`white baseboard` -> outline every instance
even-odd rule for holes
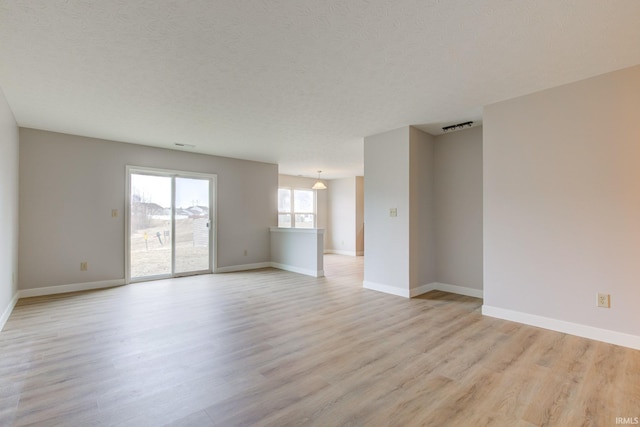
[[[315,271],[315,270],[304,269],[299,267],[282,264],[274,262],[270,262],[271,267],[283,270],[297,273],[309,276],[316,277],[324,277],[324,270],[319,270]]]
[[[332,249],[327,249],[323,252],[326,254],[333,254],[351,256],[357,256],[357,252],[355,251],[340,250]]]
[[[270,262],[261,262],[259,263],[254,263],[248,264],[238,265],[223,267],[218,267],[214,273],[224,273],[242,271],[252,270],[256,269],[267,268],[272,266]]]
[[[482,305],[482,314],[488,316],[551,330],[577,336],[622,346],[640,350],[640,336],[633,335],[560,320],[550,318],[486,305]]]
[[[23,298],[49,295],[90,290],[101,289],[124,285],[126,280],[122,279],[117,279],[115,280],[110,280],[81,283],[61,285],[28,289],[23,289],[18,291],[18,298]]]
[[[412,288],[410,291],[410,297],[412,298],[426,293],[431,291],[436,290],[436,288],[437,283],[433,282],[428,284],[422,285],[417,288]]]
[[[17,291],[16,293],[11,300],[0,318],[0,331],[2,331],[12,312],[19,298],[19,294]]]
[[[453,293],[461,295],[469,296],[477,298],[483,298],[483,290],[461,286],[443,283],[435,282],[434,285],[434,289],[436,290]]]
[[[363,281],[363,288],[374,290],[408,298],[412,298],[434,290],[438,290],[472,297],[481,298],[483,297],[483,291],[476,289],[454,285],[447,284],[436,282],[422,285],[416,288],[412,288],[408,290],[374,282]]]
[[[320,270],[316,271],[279,263],[273,262],[263,262],[259,263],[220,267],[214,273],[224,273],[244,271],[266,268],[270,267],[283,270],[297,273],[314,277],[324,277],[324,270]]]
[[[363,287],[366,289],[377,291],[406,298],[410,298],[410,294],[409,290],[388,285],[374,282],[367,281],[363,281]]]

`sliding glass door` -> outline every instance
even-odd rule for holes
[[[134,279],[148,277],[155,277],[170,276],[172,272],[171,230],[172,226],[172,177],[132,173],[130,177],[130,240],[130,277]]]
[[[215,176],[207,176],[178,172],[149,169],[128,168],[129,190],[128,252],[128,278],[133,281],[212,272],[213,206]]]
[[[175,177],[175,184],[175,240],[174,245],[175,263],[174,270],[177,275],[191,272],[202,272],[210,270],[210,202],[209,198],[210,188],[210,180],[198,178]]]

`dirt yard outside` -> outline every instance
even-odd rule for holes
[[[152,219],[148,228],[132,231],[130,244],[131,258],[131,278],[137,278],[156,275],[171,274],[171,228],[170,221],[159,219]],[[175,248],[176,252],[176,273],[192,271],[209,270],[208,229],[206,225],[207,220],[203,218],[184,218],[176,220]]]

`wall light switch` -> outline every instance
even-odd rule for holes
[[[112,209],[112,210],[111,214],[112,218],[116,218],[118,215],[118,209]]]
[[[390,208],[389,212],[389,216],[392,217],[397,217],[397,208]]]

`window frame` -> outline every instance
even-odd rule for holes
[[[279,186],[277,195],[278,199],[278,227],[285,228],[292,228],[309,229],[309,227],[297,227],[295,219],[296,215],[313,215],[313,229],[317,228],[317,191],[312,189],[299,187]],[[312,192],[313,196],[312,200],[313,206],[313,212],[303,211],[296,211],[295,196],[295,191],[299,191]],[[289,192],[290,202],[290,211],[281,211],[279,202],[280,190],[286,190]],[[291,225],[287,227],[280,224],[279,215],[289,215],[291,219],[290,223]]]

